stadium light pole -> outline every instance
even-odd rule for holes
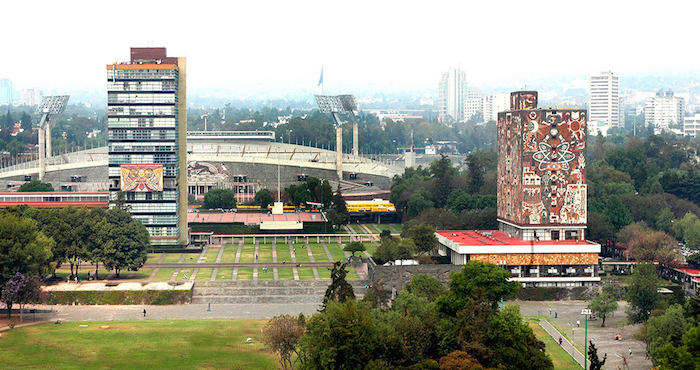
[[[38,141],[39,151],[39,180],[43,179],[45,171],[45,163],[47,156],[51,158],[51,138],[50,119],[55,115],[62,113],[65,109],[70,96],[68,95],[56,95],[52,96],[47,96],[43,97],[41,102],[34,113],[42,115],[39,125]]]
[[[581,314],[585,316],[585,337],[584,346],[584,370],[588,369],[587,368],[587,344],[588,340],[587,333],[587,328],[588,316],[593,312],[589,309],[582,309]]]

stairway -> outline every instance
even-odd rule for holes
[[[191,303],[196,304],[210,303],[215,304],[245,304],[256,303],[279,304],[310,303],[322,303],[325,292],[331,280],[259,280],[257,281],[198,281],[194,284]],[[364,295],[368,281],[364,280],[350,280],[349,282],[353,287],[356,298],[361,299]]]

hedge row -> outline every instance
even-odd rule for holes
[[[140,291],[56,291],[49,293],[41,294],[41,304],[58,304],[105,305],[160,305],[185,304],[190,302],[191,295],[191,291],[175,290],[144,290]]]

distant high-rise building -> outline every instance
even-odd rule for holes
[[[13,89],[11,80],[2,78],[0,81],[0,105],[7,105],[12,104],[13,100]]]
[[[506,93],[504,94],[500,94],[484,95],[482,99],[483,111],[483,116],[484,122],[497,121],[498,117],[498,113],[503,112],[510,109],[510,95]]]
[[[483,94],[481,89],[476,88],[472,87],[467,87],[466,97],[464,111],[464,120],[466,121],[470,119],[474,116],[481,112],[483,115]]]
[[[692,137],[697,137],[700,132],[700,114],[696,113],[694,116],[690,116],[684,117],[684,125],[683,130],[685,135]]]
[[[464,113],[467,89],[466,73],[455,67],[450,67],[449,71],[443,73],[439,86],[439,117],[444,122],[449,117],[455,121],[464,121]]]
[[[20,104],[27,106],[31,106],[39,104],[43,95],[42,91],[36,88],[29,89],[21,89],[21,99]]]
[[[598,75],[593,75],[589,76],[589,111],[588,121],[595,122],[603,121],[608,128],[617,127],[621,125],[619,94],[619,78],[613,75],[612,71],[602,72]]]
[[[649,98],[645,101],[645,125],[653,124],[657,128],[661,129],[678,128],[682,128],[684,123],[684,117],[685,101],[682,97],[674,96],[673,90],[666,90],[668,91],[659,90],[655,97]]]
[[[131,57],[129,62],[107,64],[109,165],[110,199],[113,203],[121,192],[135,219],[140,220],[149,231],[151,243],[155,245],[188,244],[187,206],[186,139],[186,58],[167,57],[166,48],[131,48]]]

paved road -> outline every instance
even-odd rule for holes
[[[630,370],[645,369],[650,369],[652,365],[650,360],[645,359],[646,348],[644,343],[633,338],[634,333],[639,329],[640,325],[626,325],[626,314],[627,302],[621,301],[620,306],[613,316],[606,319],[606,327],[601,327],[602,320],[588,321],[588,338],[594,342],[600,358],[607,352],[608,357],[604,369],[617,369],[623,365],[623,360],[620,356],[628,357],[628,349],[632,348],[632,358],[627,360]],[[586,301],[557,301],[535,302],[518,301],[506,303],[520,305],[522,316],[536,316],[540,315],[551,322],[570,339],[573,339],[577,347],[583,352],[585,332],[585,320],[580,311],[588,305]],[[620,334],[622,338],[621,342],[615,340],[616,334]],[[580,326],[576,324],[577,319],[581,321]]]

